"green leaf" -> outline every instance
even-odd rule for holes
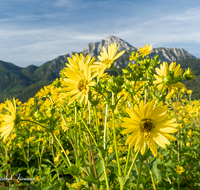
[[[73,165],[69,167],[70,168],[65,169],[65,173],[68,174],[70,174],[77,177],[79,176],[79,168]]]
[[[20,168],[12,170],[12,176],[13,176],[18,173],[24,170],[28,170],[27,169],[26,167],[21,167],[23,168]]]
[[[33,185],[29,185],[31,184],[28,185],[30,190],[35,190],[37,188]]]
[[[105,185],[106,184],[105,181],[100,182],[99,180],[91,180],[89,176],[86,177],[82,179],[84,180],[84,181],[95,184],[100,185]]]
[[[83,157],[81,156],[79,156],[76,160],[76,167],[80,168],[80,167],[84,165],[83,161]]]
[[[108,163],[110,163],[110,161],[114,159],[115,155],[115,152],[111,154],[108,158]]]
[[[41,164],[41,167],[45,168],[49,167],[45,164]]]
[[[172,160],[167,161],[169,162],[167,162],[163,164],[167,167],[171,167],[174,168],[175,164]]]
[[[21,160],[27,164],[28,164],[28,161],[22,158],[17,158],[20,160]]]
[[[100,160],[97,165],[97,177],[100,178],[104,171],[103,166],[103,162],[104,161]]]
[[[97,147],[98,151],[99,151],[100,155],[102,155],[103,158],[105,158],[108,151],[108,149],[104,149],[103,147]]]
[[[124,186],[127,180],[128,178],[129,180],[129,176],[125,175],[127,176],[118,176],[119,181],[120,185],[120,186]]]
[[[154,177],[155,181],[162,181],[162,170],[161,172],[162,164],[160,158],[157,159],[152,163],[149,164],[148,162],[149,169],[150,167],[150,170],[152,173]]]

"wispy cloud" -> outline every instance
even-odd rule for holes
[[[66,54],[72,51],[80,52],[88,43],[100,41],[110,35],[117,36],[126,41],[137,48],[145,44],[151,44],[155,47],[174,47],[183,48],[187,50],[198,57],[200,57],[198,50],[200,47],[200,28],[199,24],[200,16],[200,6],[193,6],[187,7],[185,3],[184,9],[177,10],[176,5],[168,5],[169,11],[166,11],[164,6],[161,4],[155,8],[154,3],[149,3],[149,1],[145,1],[145,6],[139,1],[135,2],[131,2],[127,0],[122,1],[106,0],[88,0],[84,1],[78,0],[51,0],[47,1],[31,0],[27,1],[23,0],[11,0],[5,3],[0,2],[0,23],[1,27],[0,34],[0,60],[12,62],[23,67],[33,64],[40,65],[47,61],[51,60],[60,55]]]

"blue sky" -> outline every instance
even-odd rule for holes
[[[146,44],[152,44],[153,48],[162,47],[169,47],[183,48],[196,57],[200,59],[200,1],[198,0],[120,0],[0,0],[0,60],[12,63],[21,67],[26,67],[31,64],[39,66],[59,56],[72,52],[81,52],[88,43],[100,41],[110,35],[116,36],[126,41],[137,48]]]

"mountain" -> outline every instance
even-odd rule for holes
[[[2,102],[7,98],[11,98],[14,96],[23,102],[27,101],[29,98],[34,96],[43,86],[51,84],[55,79],[59,77],[60,70],[64,68],[66,63],[68,62],[67,57],[71,57],[77,52],[72,52],[65,55],[59,56],[53,60],[49,61],[38,67],[33,65],[23,68],[17,66],[11,63],[0,61],[0,102]],[[115,68],[123,68],[127,66],[129,62],[129,56],[132,51],[137,51],[137,48],[136,48],[123,40],[115,36],[108,36],[106,39],[99,42],[90,43],[85,47],[81,53],[85,56],[88,54],[93,57],[97,58],[97,57],[102,50],[103,45],[106,49],[111,43],[116,43],[121,46],[119,46],[119,51],[125,50],[125,53],[118,59],[114,62]],[[171,48],[154,48],[151,53],[149,57],[153,57],[158,54],[161,60],[162,61],[172,62],[177,62],[183,60],[189,59],[198,61],[195,57],[183,49]],[[199,99],[200,97],[200,91],[199,93]]]

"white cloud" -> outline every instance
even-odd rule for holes
[[[96,18],[89,20],[81,20],[82,18],[79,14],[76,22],[72,24],[68,21],[62,22],[57,25],[39,25],[35,24],[28,26],[19,24],[17,21],[39,20],[41,16],[37,15],[18,16],[4,20],[0,20],[3,29],[0,30],[0,60],[8,61],[23,67],[33,64],[40,65],[57,57],[57,56],[66,54],[72,51],[81,52],[86,45],[91,42],[98,42],[110,35],[118,36],[120,38],[126,41],[137,48],[146,44],[152,44],[154,48],[161,46],[165,47],[166,44],[179,44],[179,45],[183,44],[185,50],[188,50],[187,46],[189,43],[189,52],[193,54],[192,52],[198,53],[197,50],[200,46],[200,25],[198,24],[200,19],[200,6],[186,11],[166,15],[166,13],[158,17],[156,14],[150,17],[149,19],[147,15],[142,15],[140,20],[138,15],[128,19],[125,15],[119,16],[117,14],[115,19],[103,18],[97,22]],[[58,8],[63,6],[71,9],[72,10],[80,8],[80,4],[77,8],[78,0],[58,0],[53,2]],[[45,13],[42,16],[50,20],[69,16],[71,20],[71,11],[65,13],[61,12]],[[107,1],[99,1],[103,4],[108,3]],[[85,7],[89,6],[89,3],[85,3]],[[7,25],[5,24],[9,22],[12,24]],[[194,47],[190,45],[194,43]],[[145,23],[140,21],[145,20]]]

